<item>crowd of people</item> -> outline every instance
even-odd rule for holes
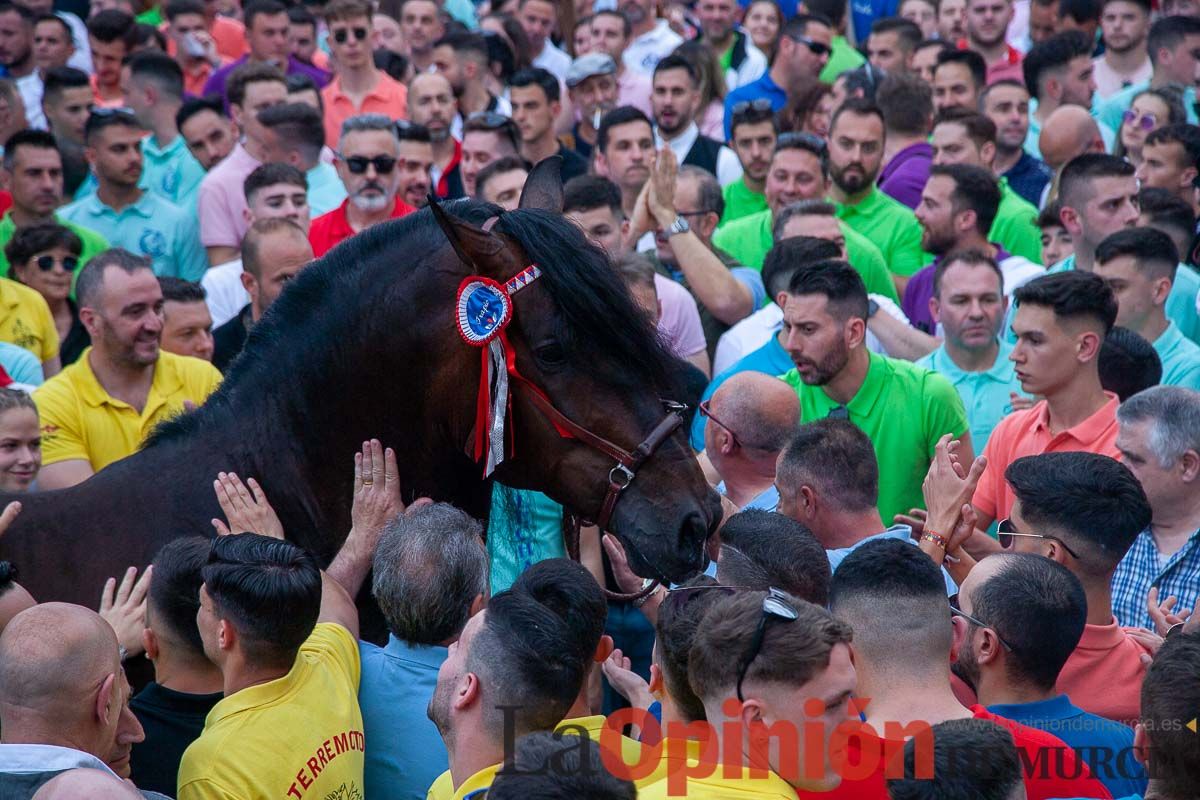
[[[1200,5],[1194,0],[310,0],[0,0],[0,491],[12,496],[72,487],[136,451],[159,423],[205,403],[292,277],[354,235],[438,202],[470,197],[514,212],[535,164],[557,158],[566,217],[602,250],[696,391],[687,432],[701,470],[724,501],[724,520],[706,542],[707,570],[682,584],[650,587],[610,533],[584,528],[579,563],[565,557],[564,508],[544,493],[494,484],[486,522],[444,502],[402,503],[395,452],[372,439],[355,455],[351,529],[330,564],[292,543],[255,477],[214,474],[214,539],[181,537],[95,590],[96,609],[32,597],[19,583],[20,564],[0,563],[0,798],[663,798],[1195,798],[1200,794],[1200,438]],[[386,639],[359,634],[359,592],[382,611]],[[0,537],[22,509],[11,501],[0,517]]]

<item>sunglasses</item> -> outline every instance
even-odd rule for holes
[[[1014,545],[1014,537],[1025,537],[1051,540],[1060,544],[1073,558],[1080,558],[1061,538],[1048,535],[1033,533],[1025,533],[1016,531],[1010,518],[1005,518],[998,523],[997,530],[997,539],[1002,548],[1009,549]]]
[[[356,27],[349,29],[339,29],[331,33],[332,37],[337,44],[344,44],[349,40],[351,33],[356,41],[364,41],[368,35],[368,29],[361,27]]]
[[[750,666],[760,653],[764,640],[768,622],[773,619],[785,622],[795,621],[798,617],[798,612],[792,605],[787,595],[779,589],[770,588],[763,601],[760,619],[752,644],[742,662],[738,675],[736,686],[736,695],[740,703],[744,701],[742,688],[744,680]]]
[[[1157,124],[1157,116],[1152,113],[1147,113],[1140,115],[1131,109],[1126,109],[1121,116],[1124,124],[1136,123],[1143,131],[1148,132],[1153,130]]]
[[[739,115],[751,111],[761,113],[773,111],[772,103],[767,98],[760,98],[758,99],[738,102],[732,106],[731,111],[734,116]]]
[[[804,45],[815,55],[819,57],[831,53],[831,47],[821,42],[816,41],[804,36],[788,36],[791,40]]]
[[[995,633],[1002,646],[1010,652],[1014,651],[1013,646],[1002,637],[994,627],[985,623],[973,616],[961,610],[957,594],[950,598],[950,605],[951,615],[961,617],[969,623],[978,627],[990,629]]]
[[[73,272],[79,263],[77,258],[70,256],[64,257],[61,261],[57,261],[53,256],[46,254],[37,257],[34,262],[42,272],[50,272],[54,267],[57,262],[67,272]]]
[[[479,111],[471,114],[466,118],[464,128],[468,126],[472,129],[478,129],[490,131],[503,131],[510,140],[515,150],[520,150],[519,132],[514,121],[509,117],[493,111]]]
[[[368,166],[373,166],[378,175],[386,175],[391,173],[395,167],[397,159],[389,156],[381,155],[370,158],[359,156],[344,157],[339,154],[351,173],[356,175],[363,174],[367,171]]]

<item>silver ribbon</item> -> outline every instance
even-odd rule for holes
[[[509,379],[504,348],[499,335],[489,342],[489,383],[491,402],[491,416],[484,477],[488,477],[504,459],[505,445],[505,426],[509,389]]]

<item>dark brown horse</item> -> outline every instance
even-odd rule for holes
[[[520,371],[566,419],[630,452],[667,416],[662,400],[678,396],[673,379],[679,364],[664,350],[603,254],[563,217],[556,162],[535,168],[518,211],[503,214],[497,207],[471,201],[429,208],[360,234],[304,269],[251,332],[246,349],[204,406],[160,427],[141,450],[73,488],[21,497],[25,510],[0,542],[0,556],[19,564],[23,582],[37,598],[95,604],[103,580],[130,565],[143,565],[170,539],[189,534],[213,535],[208,520],[220,514],[211,486],[221,469],[259,479],[291,539],[329,562],[348,533],[353,456],[362,441],[375,436],[397,451],[405,499],[425,495],[457,504],[478,517],[486,516],[491,490],[471,450],[481,365],[480,350],[463,342],[456,328],[455,291],[466,276],[479,273],[502,283],[536,261],[543,275],[514,296],[514,316],[507,333]],[[624,542],[635,570],[649,577],[677,579],[702,567],[701,546],[719,518],[719,501],[702,477],[681,430],[675,430],[646,460],[617,501],[609,528]],[[580,438],[563,437],[528,392],[513,391],[509,455],[494,475],[509,486],[542,490],[569,509],[592,520],[601,514],[615,459]]]

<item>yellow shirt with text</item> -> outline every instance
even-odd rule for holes
[[[95,471],[134,453],[157,424],[180,413],[186,400],[199,405],[219,386],[221,375],[211,364],[200,359],[160,351],[151,386],[144,408],[140,413],[131,406],[110,396],[100,384],[90,367],[90,346],[78,360],[44,383],[32,394],[40,415],[42,438],[43,466],[67,460],[88,460]]]
[[[354,637],[341,625],[320,622],[302,646],[291,670],[282,678],[249,687],[221,700],[210,712],[201,735],[185,751],[178,774],[178,800],[325,800],[329,798],[363,798],[364,740],[362,717],[357,699],[360,676],[359,651]]]
[[[796,800],[797,791],[782,778],[769,770],[764,777],[751,777],[747,769],[739,766],[727,768],[721,764],[716,764],[712,774],[702,777],[688,777],[683,792],[674,791],[665,778],[645,787],[639,787],[638,800],[664,800],[682,798],[689,800],[715,800],[719,798],[777,798],[781,800]]]
[[[59,356],[60,341],[48,304],[39,292],[16,281],[0,277],[0,341],[11,343],[32,352],[41,363]]]

